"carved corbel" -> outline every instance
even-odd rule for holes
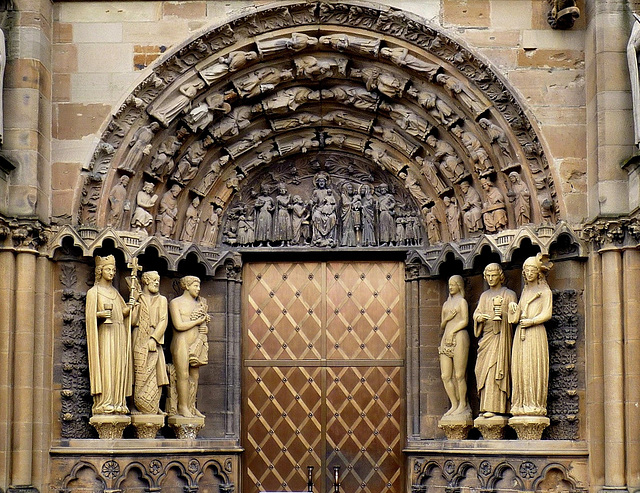
[[[563,30],[572,28],[576,19],[578,19],[580,15],[580,11],[576,4],[576,0],[548,0],[551,7],[551,9],[548,14],[547,20],[550,26],[554,29],[558,29]]]

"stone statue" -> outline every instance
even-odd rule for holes
[[[150,143],[160,126],[157,122],[153,122],[148,125],[140,127],[135,133],[128,145],[130,148],[117,168],[130,173],[134,172],[136,167],[143,157],[150,154],[151,150],[151,145]]]
[[[321,121],[321,117],[311,113],[297,113],[292,116],[273,120],[270,121],[272,129],[275,131],[283,131],[303,127],[316,124]]]
[[[440,65],[428,63],[410,54],[407,48],[399,47],[395,48],[383,47],[380,51],[380,55],[384,58],[388,58],[393,63],[401,67],[410,69],[417,72],[426,73],[431,80],[436,75],[441,68]]]
[[[580,15],[580,11],[576,4],[576,0],[548,0],[551,6],[551,9],[548,14],[547,19],[550,26],[554,29],[569,29],[573,26],[575,21]]]
[[[627,59],[629,71],[633,109],[634,127],[634,142],[636,147],[640,147],[640,72],[639,68],[640,34],[640,16],[634,13],[634,20],[632,29],[627,46]]]
[[[129,320],[130,308],[112,283],[116,273],[115,259],[113,255],[105,257],[97,256],[95,260],[95,285],[88,290],[86,298],[86,326],[90,384],[93,400],[92,415],[111,414],[125,414],[129,412],[126,400],[132,393],[133,371],[131,364],[131,338]]]
[[[322,120],[336,125],[363,131],[369,132],[373,123],[373,118],[363,118],[353,114],[351,111],[337,110],[323,115]]]
[[[426,195],[422,189],[417,177],[409,167],[406,167],[398,173],[398,178],[404,182],[404,186],[417,201],[421,207],[433,202],[433,199]]]
[[[286,184],[284,182],[280,182],[278,186],[278,193],[275,200],[276,204],[274,225],[273,232],[273,240],[281,242],[281,246],[289,246],[293,238],[293,229],[291,211],[293,206],[291,194],[288,192]]]
[[[163,98],[160,103],[149,110],[149,113],[159,120],[164,126],[168,126],[177,116],[188,108],[191,102],[197,95],[199,91],[205,87],[205,84],[201,79],[194,82],[190,82],[180,85],[177,92],[175,91]]]
[[[468,108],[473,115],[481,115],[487,108],[478,101],[475,96],[470,95],[466,86],[457,78],[449,75],[439,74],[435,76],[435,81],[443,86],[453,98],[455,98]]]
[[[156,271],[149,271],[142,274],[141,280],[142,286],[142,292],[137,297],[138,304],[134,308],[132,318],[133,336],[134,388],[133,394],[135,406],[139,412],[146,414],[157,414],[161,412],[159,406],[161,395],[161,387],[169,384],[163,350],[164,336],[168,323],[168,306],[167,299],[159,294],[160,276]]]
[[[240,245],[252,245],[255,241],[254,225],[254,221],[243,213],[238,216],[237,227],[237,243]]]
[[[297,33],[293,32],[290,37],[284,38],[262,40],[257,42],[258,49],[262,57],[268,56],[276,53],[285,51],[298,52],[308,48],[316,46],[318,42],[317,38],[301,33]]]
[[[260,194],[257,198],[254,207],[256,211],[255,240],[257,242],[261,245],[266,246],[272,237],[273,216],[273,212],[275,209],[275,205],[274,201],[271,197],[267,185],[263,183],[260,187]]]
[[[182,295],[172,300],[169,304],[169,310],[174,330],[171,345],[171,352],[176,375],[177,401],[177,414],[185,417],[203,416],[195,407],[199,375],[199,367],[208,364],[208,324],[210,319],[206,300],[199,296],[200,290],[200,278],[193,276],[186,276],[180,279],[180,286],[184,291]]]
[[[230,53],[225,57],[221,57],[213,64],[199,70],[199,73],[203,80],[209,85],[213,84],[225,78],[228,74],[239,70],[245,66],[250,62],[257,59],[257,53],[250,51],[235,51]]]
[[[508,193],[509,200],[514,204],[514,213],[517,227],[531,223],[531,214],[530,193],[528,188],[521,178],[518,172],[513,171],[509,174],[509,178],[512,184],[512,188]]]
[[[223,155],[217,160],[210,162],[209,166],[209,170],[202,179],[202,180],[193,187],[193,191],[205,197],[209,192],[215,181],[219,176],[222,169],[229,161],[231,158],[227,155]]]
[[[228,97],[227,94],[215,93],[205,97],[205,100],[192,107],[190,111],[185,115],[184,120],[192,132],[196,133],[205,128],[213,121],[216,113],[228,114],[231,110],[231,106],[227,101]]]
[[[157,232],[164,237],[172,237],[176,229],[178,212],[177,199],[182,190],[181,185],[174,184],[171,189],[164,193],[161,199],[159,206],[158,214],[156,218],[157,224]]]
[[[384,169],[396,174],[400,172],[404,167],[403,163],[389,154],[385,145],[376,141],[369,141],[369,148],[365,150],[365,155],[371,158],[375,163],[379,165]]]
[[[140,232],[149,233],[148,229],[153,223],[153,217],[150,211],[155,205],[158,199],[158,195],[154,194],[154,184],[150,182],[145,182],[141,191],[138,192],[136,198],[136,206],[131,221],[131,226],[135,231]]]
[[[382,183],[379,187],[379,193],[377,205],[378,215],[378,237],[380,246],[385,246],[394,244],[396,240],[395,213],[396,202],[394,196],[389,191],[388,185],[386,183]]]
[[[434,157],[440,160],[440,170],[445,177],[452,182],[456,182],[461,180],[467,174],[464,165],[450,144],[442,140],[438,139],[433,135],[429,135],[426,140],[426,142],[433,150]]]
[[[302,87],[298,86],[282,90],[267,98],[263,99],[260,106],[261,110],[269,114],[284,114],[296,111],[301,106],[311,101],[320,101],[320,92],[306,87]]]
[[[310,218],[308,206],[299,195],[293,195],[292,220],[292,225],[293,235],[292,244],[297,245],[305,244],[309,241],[310,235]]]
[[[342,76],[346,76],[346,72],[347,58],[320,58],[308,55],[293,60],[296,67],[296,75],[298,78],[303,77],[316,81],[322,80],[331,77]]]
[[[443,200],[447,224],[451,242],[458,242],[462,237],[460,218],[460,211],[455,197],[444,196]]]
[[[308,132],[298,132],[293,134],[293,138],[279,138],[275,139],[281,156],[297,153],[306,153],[312,149],[316,149],[320,147],[320,143],[317,139],[316,134],[313,130]]]
[[[390,117],[396,124],[400,128],[408,133],[408,134],[423,140],[425,139],[432,127],[430,123],[402,104],[391,104],[384,102],[380,104],[380,110],[388,112]]]
[[[175,173],[173,174],[172,179],[183,186],[189,183],[198,173],[199,166],[206,156],[208,146],[212,143],[211,139],[207,136],[205,139],[197,141],[188,146],[186,153],[182,157],[179,162]]]
[[[463,130],[461,126],[457,125],[451,128],[451,132],[458,137],[467,150],[471,159],[472,159],[476,173],[481,174],[493,171],[493,166],[486,151],[476,136],[472,133]]]
[[[349,182],[345,182],[342,187],[340,206],[340,214],[342,230],[340,245],[351,247],[356,246],[357,242],[356,231],[356,224],[358,220],[360,204],[358,195],[354,193],[354,188],[353,184]]]
[[[200,221],[200,211],[198,210],[200,203],[200,197],[194,197],[185,214],[185,220],[180,238],[181,241],[193,242],[198,225]]]
[[[382,141],[394,147],[409,157],[413,156],[420,148],[420,146],[410,141],[394,129],[383,126],[373,126],[373,133]]]
[[[509,148],[509,142],[505,132],[497,125],[493,123],[486,118],[479,118],[478,123],[487,133],[491,140],[491,142],[497,144],[501,151],[501,152],[506,158],[511,159],[512,157],[511,152]]]
[[[484,268],[484,276],[489,288],[481,294],[477,307],[473,315],[475,336],[479,339],[475,371],[478,391],[480,396],[480,415],[485,418],[490,418],[497,414],[501,415],[507,413],[507,403],[510,392],[510,359],[511,355],[512,331],[507,315],[510,304],[516,302],[516,296],[513,291],[503,286],[505,278],[501,266],[496,263],[491,263]]]
[[[356,86],[338,85],[330,88],[321,90],[321,100],[330,100],[347,104],[352,106],[358,109],[370,111],[375,111],[378,105],[379,99],[378,95],[363,88]]]
[[[351,77],[360,78],[364,81],[367,91],[377,90],[382,94],[393,99],[401,97],[408,82],[406,78],[399,78],[388,72],[384,72],[376,66],[369,66],[364,68],[351,70]]]
[[[466,370],[470,344],[470,339],[466,328],[469,321],[468,305],[464,297],[464,282],[461,276],[455,275],[448,280],[449,296],[443,305],[441,316],[441,328],[443,332],[442,340],[438,349],[440,361],[441,374],[446,393],[451,403],[451,407],[443,416],[463,415],[471,419],[471,410],[468,403],[467,396]]]
[[[107,218],[107,226],[111,226],[115,228],[119,227],[121,219],[125,212],[130,210],[130,203],[127,197],[127,192],[126,188],[128,185],[130,179],[128,175],[121,176],[119,181],[111,190],[109,194],[109,210]]]
[[[481,233],[483,229],[482,214],[482,202],[479,194],[470,184],[467,180],[463,180],[460,184],[461,191],[463,196],[462,210],[463,212],[463,221],[470,235],[476,235]]]
[[[442,180],[438,174],[437,170],[436,165],[433,160],[427,158],[423,158],[419,156],[415,158],[417,162],[421,165],[421,174],[424,176],[434,189],[438,195],[440,195],[447,191],[449,188]]]
[[[181,146],[182,142],[177,137],[172,135],[163,140],[157,150],[147,170],[147,171],[151,176],[160,180],[164,180],[165,177],[173,172],[175,164],[173,157]]]
[[[380,48],[380,40],[378,39],[356,37],[341,33],[337,33],[330,35],[322,36],[319,40],[322,45],[329,46],[335,50],[341,52],[350,52],[359,54],[370,55],[376,57]]]
[[[332,189],[329,186],[329,177],[325,172],[315,174],[314,181],[315,188],[312,194],[311,202],[312,222],[312,241],[314,246],[331,247],[336,246],[336,233],[337,217],[336,213],[337,205]]]
[[[552,315],[552,292],[546,281],[546,275],[551,267],[547,256],[540,254],[534,257],[530,257],[524,262],[523,271],[524,287],[519,302],[512,301],[509,305],[509,321],[517,324],[513,342],[511,371],[513,388],[511,400],[511,413],[515,416],[546,416],[549,370],[549,350],[546,330],[544,323],[550,320]]]
[[[202,237],[199,243],[205,246],[215,246],[217,241],[220,219],[220,215],[221,207],[213,202],[211,204],[211,211],[208,217],[205,221],[205,224]]]
[[[280,69],[276,67],[266,67],[257,70],[233,81],[233,84],[241,97],[247,98],[251,98],[272,90],[279,84],[283,82],[289,81],[294,79],[294,74],[292,69]]]
[[[377,245],[375,230],[375,215],[377,206],[376,201],[372,194],[371,187],[367,184],[362,184],[359,189],[361,213],[362,232],[360,241],[362,246],[373,246]]]
[[[431,207],[426,214],[425,218],[427,227],[427,234],[429,245],[433,246],[442,242],[442,235],[440,227],[440,222],[437,217],[433,211],[433,207]]]
[[[505,229],[508,223],[505,201],[504,197],[501,191],[493,184],[489,178],[482,178],[481,181],[483,190],[485,191],[485,196],[486,200],[483,204],[483,220],[485,228],[488,233],[494,233],[499,232]]]
[[[433,117],[444,126],[448,126],[460,119],[453,109],[433,93],[428,91],[422,91],[413,86],[412,86],[407,89],[407,94],[416,99],[421,106]]]

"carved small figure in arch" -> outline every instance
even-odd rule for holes
[[[185,123],[188,125],[192,132],[196,133],[205,128],[213,121],[216,113],[228,114],[232,108],[227,100],[231,98],[228,94],[217,93],[206,96],[204,101],[202,101],[192,108],[184,118]]]
[[[179,186],[181,185],[174,184],[171,189],[164,193],[161,199],[156,220],[158,224],[157,227],[157,233],[164,237],[172,237],[176,231],[178,211],[177,198],[183,189]]]
[[[135,168],[141,160],[151,152],[151,142],[156,133],[160,129],[160,125],[156,122],[153,122],[148,125],[140,127],[135,133],[128,145],[130,148],[122,160],[118,167],[118,169],[131,173],[135,172]]]
[[[118,182],[111,190],[109,194],[109,210],[107,218],[107,226],[111,226],[115,228],[119,228],[124,213],[130,210],[130,203],[127,197],[127,187],[130,179],[128,175],[123,175]]]
[[[488,108],[475,98],[477,97],[470,95],[465,85],[458,78],[445,74],[438,74],[435,78],[436,82],[442,85],[449,93],[454,98],[455,98],[468,108],[474,115],[480,115]]]
[[[282,90],[267,98],[263,99],[261,103],[254,108],[254,112],[263,111],[268,114],[284,114],[295,111],[301,106],[311,101],[320,101],[320,91],[298,86]]]
[[[218,178],[222,169],[230,160],[230,156],[225,155],[216,160],[212,161],[209,166],[209,170],[202,179],[193,189],[193,191],[203,196],[207,195],[216,179]]]
[[[433,135],[429,135],[426,140],[426,143],[433,149],[434,157],[440,160],[440,170],[445,177],[452,182],[457,182],[464,178],[467,173],[463,163],[462,162],[451,145],[443,140],[438,139]]]
[[[461,126],[457,125],[451,128],[451,132],[458,137],[467,150],[471,159],[473,162],[476,173],[480,175],[493,171],[493,166],[486,151],[479,140],[473,133],[463,130]]]
[[[153,217],[150,211],[155,205],[158,199],[158,195],[154,193],[154,184],[150,182],[145,182],[141,190],[136,194],[136,206],[131,221],[131,227],[135,230],[133,231],[149,234],[149,228],[153,223]]]
[[[402,104],[390,104],[383,101],[380,105],[380,109],[383,111],[388,112],[390,117],[398,126],[409,134],[422,140],[425,139],[432,127],[428,121],[422,118]]]
[[[495,233],[504,230],[507,226],[508,222],[504,195],[492,182],[489,178],[482,178],[481,181],[483,189],[485,193],[485,201],[483,204],[483,220],[485,228],[488,233]]]
[[[376,246],[377,244],[375,229],[375,216],[377,207],[376,200],[372,193],[370,185],[366,184],[362,184],[359,189],[361,213],[362,232],[360,242],[362,246]]]
[[[310,240],[310,212],[307,204],[302,199],[300,195],[293,195],[292,222],[293,235],[292,244],[297,245],[307,244]]]
[[[189,108],[192,100],[196,97],[199,91],[205,87],[205,83],[201,80],[196,81],[183,84],[179,86],[178,90],[164,98],[159,105],[149,110],[149,113],[156,118],[166,127],[181,113]]]
[[[421,207],[425,205],[433,203],[433,199],[425,194],[420,185],[417,177],[409,167],[407,166],[398,173],[398,178],[404,182],[404,186],[417,201]]]
[[[399,47],[395,48],[383,47],[380,51],[380,55],[384,58],[386,58],[399,67],[408,68],[417,72],[426,73],[431,80],[442,68],[440,65],[429,63],[409,53],[408,48]]]
[[[200,201],[200,197],[194,197],[185,214],[185,220],[180,238],[181,241],[193,242],[197,228],[200,222],[200,216],[201,212],[199,209]]]
[[[241,97],[247,98],[251,98],[270,91],[283,82],[289,81],[295,79],[293,70],[289,69],[282,69],[275,67],[262,68],[233,81],[233,84]]]
[[[390,98],[397,98],[401,97],[408,82],[406,78],[400,78],[388,72],[384,72],[379,68],[375,66],[371,66],[360,69],[351,69],[351,77],[359,78],[363,80],[367,91],[377,90],[382,94]]]
[[[264,183],[260,185],[260,192],[255,202],[254,206],[256,213],[255,219],[256,223],[255,234],[255,240],[259,246],[266,246],[272,237],[273,221],[273,212],[275,209],[275,203],[273,199],[270,195],[270,191],[267,185]]]
[[[225,57],[220,57],[216,63],[204,68],[199,71],[200,75],[209,86],[221,80],[230,73],[237,71],[244,67],[250,62],[257,59],[257,53],[250,51],[235,51],[230,53]]]
[[[284,38],[262,40],[257,42],[258,49],[262,57],[268,56],[280,52],[285,51],[298,52],[308,48],[315,47],[318,43],[318,38],[307,35],[303,33],[297,33],[293,32],[290,37]]]
[[[321,99],[345,103],[359,109],[367,111],[375,111],[378,105],[379,99],[378,95],[363,88],[356,86],[339,85],[326,89],[321,89]]]
[[[480,195],[470,184],[468,180],[463,180],[460,184],[463,200],[462,204],[463,218],[464,223],[470,235],[473,236],[480,234],[483,230],[482,211],[482,201]]]
[[[509,174],[509,178],[512,184],[511,190],[507,194],[511,203],[513,203],[514,213],[517,228],[531,222],[531,214],[530,193],[528,188],[524,182],[523,182],[519,173],[514,171]]]
[[[322,36],[319,40],[322,45],[330,47],[339,52],[349,52],[362,54],[366,55],[377,56],[380,48],[380,40],[378,39],[356,37],[341,33],[336,33],[330,35]]]
[[[181,146],[182,143],[178,137],[172,135],[163,140],[157,150],[147,170],[149,175],[157,179],[162,181],[165,177],[173,172],[175,164],[173,157]]]
[[[436,245],[442,243],[441,222],[437,217],[434,212],[434,208],[430,207],[426,213],[427,236],[430,246]]]
[[[293,238],[292,212],[293,204],[291,194],[288,192],[286,183],[280,182],[278,185],[278,193],[275,199],[276,206],[273,233],[273,240],[281,243],[282,246],[289,246]]]
[[[210,214],[204,222],[203,234],[199,244],[206,246],[214,246],[216,245],[220,222],[220,213],[222,209],[220,206],[213,202],[211,202]]]
[[[240,106],[235,108],[226,116],[216,124],[212,126],[210,133],[212,137],[218,141],[224,142],[238,135],[244,129],[250,125],[251,121],[252,111],[250,106]]]
[[[242,246],[247,246],[252,245],[255,241],[254,222],[251,216],[247,216],[244,210],[239,213],[237,224],[237,243]]]
[[[396,233],[395,214],[396,200],[392,193],[390,193],[387,183],[381,183],[378,188],[377,213],[378,211],[378,238],[380,246],[387,246],[395,244],[396,240]]]
[[[353,184],[350,182],[345,182],[342,186],[340,209],[340,214],[342,230],[340,245],[344,246],[352,247],[357,245],[356,228],[356,215],[358,215],[359,201],[359,197],[355,193]]]
[[[421,173],[427,180],[435,190],[438,195],[441,195],[446,192],[449,188],[442,180],[438,174],[437,169],[435,162],[431,159],[418,156],[414,159],[421,165]]]
[[[298,78],[302,77],[317,81],[331,77],[342,76],[346,76],[346,68],[348,60],[344,58],[320,58],[309,55],[303,57],[297,58],[293,61],[296,67],[296,75]]]
[[[512,155],[511,153],[508,139],[504,130],[486,118],[479,118],[478,123],[487,133],[490,138],[491,142],[497,144],[502,154],[508,159],[512,159]]]
[[[172,179],[176,182],[183,186],[187,184],[197,175],[199,168],[207,153],[207,148],[213,143],[208,135],[205,139],[196,141],[188,147],[187,151],[179,161],[176,172],[173,174]]]
[[[312,216],[312,241],[314,246],[329,247],[336,247],[337,203],[332,190],[329,186],[329,176],[323,172],[318,172],[314,178],[314,184],[315,188],[312,194],[311,202]]]
[[[441,316],[441,329],[443,333],[440,345],[438,349],[442,380],[452,407],[442,417],[457,416],[471,419],[471,410],[467,397],[467,389],[466,372],[470,343],[470,338],[466,328],[469,321],[469,315],[468,304],[464,297],[464,282],[461,276],[455,275],[448,280],[449,296],[442,307]]]
[[[451,242],[457,242],[462,238],[461,232],[460,211],[455,197],[444,196],[443,200],[448,228]]]
[[[427,91],[420,90],[414,86],[412,86],[407,89],[407,94],[415,98],[418,102],[432,117],[445,126],[449,126],[459,120],[460,118],[450,106],[441,99],[437,97],[435,93]]]

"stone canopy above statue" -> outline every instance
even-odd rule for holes
[[[515,98],[486,65],[461,46],[434,29],[398,15],[341,4],[293,4],[283,9],[267,9],[249,23],[211,30],[163,59],[122,105],[109,124],[87,168],[76,221],[82,226],[102,226],[208,247],[262,245],[325,247],[346,246],[426,246],[489,235],[531,224],[555,224],[561,217],[549,166],[537,136]],[[374,211],[371,241],[366,237],[362,211],[356,212],[352,235],[351,216],[340,209],[359,208],[370,192]],[[330,217],[320,220],[325,195],[334,198],[323,206]],[[327,184],[318,186],[318,172],[326,172]],[[387,206],[390,219],[380,209]]]

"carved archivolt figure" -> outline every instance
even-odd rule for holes
[[[129,176],[123,175],[115,186],[111,190],[109,194],[109,210],[107,218],[107,226],[111,226],[115,228],[118,228],[124,212],[130,210],[130,204],[127,198],[127,192],[126,188],[129,182]]]
[[[243,213],[238,216],[237,229],[237,243],[240,245],[251,245],[255,242],[254,223],[252,219],[248,217]]]
[[[142,291],[137,298],[138,303],[133,310],[132,322],[134,327],[133,334],[133,356],[135,377],[134,382],[134,402],[138,411],[145,414],[160,414],[159,404],[161,395],[161,387],[169,384],[163,350],[164,336],[168,323],[168,306],[167,299],[159,294],[160,276],[156,271],[149,271],[142,274]]]
[[[168,95],[159,105],[149,110],[149,113],[158,119],[164,126],[168,126],[179,114],[189,107],[191,102],[197,95],[199,91],[205,87],[205,83],[200,80],[195,82],[191,82],[181,85],[176,93]]]
[[[149,155],[151,151],[151,147],[150,143],[160,126],[157,122],[153,122],[148,125],[140,127],[135,133],[132,139],[129,143],[130,148],[122,161],[117,168],[131,173],[135,171],[135,168],[145,155]]]
[[[273,212],[275,209],[275,205],[274,200],[270,197],[269,192],[265,184],[262,184],[260,193],[254,205],[256,212],[256,218],[255,241],[263,245],[267,245],[267,242],[271,239],[273,220]]]
[[[493,184],[489,178],[483,178],[481,180],[486,199],[483,205],[483,220],[487,233],[494,233],[502,231],[508,224],[505,201],[504,197],[501,191]]]
[[[421,166],[421,173],[427,180],[435,190],[438,195],[440,195],[446,191],[449,187],[444,183],[438,174],[436,166],[433,160],[427,158],[423,158],[419,156],[415,159]]]
[[[456,182],[463,178],[466,174],[466,171],[462,162],[451,145],[444,141],[437,139],[434,135],[429,135],[426,140],[426,142],[433,150],[434,157],[441,160],[440,163],[440,169],[443,175],[452,182]]]
[[[306,87],[293,87],[278,92],[270,97],[263,99],[260,108],[265,112],[269,114],[284,114],[291,111],[295,111],[302,105],[311,101],[320,101],[320,92]]]
[[[153,193],[154,187],[153,183],[149,182],[145,182],[141,191],[138,192],[136,198],[136,206],[131,221],[131,226],[135,231],[149,233],[148,229],[153,223],[153,217],[150,211],[155,205],[159,196]]]
[[[383,168],[393,173],[398,173],[404,167],[402,162],[389,155],[385,146],[377,142],[371,141],[369,144],[369,148],[365,150],[365,155],[371,158],[372,160]]]
[[[160,144],[148,168],[148,173],[152,176],[160,180],[164,180],[165,177],[173,172],[175,164],[173,157],[181,146],[182,142],[175,136],[169,136]]]
[[[468,107],[471,112],[476,115],[479,115],[485,111],[486,107],[481,104],[476,98],[468,93],[465,85],[458,79],[452,76],[442,74],[438,74],[435,79],[437,83],[441,84],[449,93],[453,97],[459,100],[463,104]]]
[[[188,125],[192,132],[196,133],[205,128],[214,120],[214,114],[219,113],[227,114],[232,110],[231,106],[227,101],[227,97],[225,94],[217,93],[205,97],[205,101],[201,102],[194,106],[184,118],[185,123]]]
[[[252,61],[257,59],[257,53],[250,51],[235,51],[230,53],[225,57],[220,57],[216,63],[200,70],[199,74],[209,86],[210,85],[222,79],[228,74],[236,71],[242,68]]]
[[[130,309],[112,283],[116,273],[115,259],[113,255],[105,257],[96,256],[95,285],[88,290],[86,298],[86,325],[90,383],[93,402],[92,415],[107,414],[128,414],[126,398],[132,394],[133,372],[131,361],[131,339],[128,321]]]
[[[286,184],[284,182],[280,182],[278,188],[278,193],[275,200],[276,204],[275,218],[273,232],[273,240],[282,242],[282,246],[288,246],[293,238],[293,228],[291,215],[291,211],[293,206],[291,194],[288,192]]]
[[[339,75],[346,76],[346,71],[347,59],[343,58],[320,58],[310,55],[294,59],[294,63],[296,67],[296,77],[305,77],[317,81],[322,80],[329,77],[333,77]]]
[[[448,228],[451,241],[456,242],[460,240],[462,236],[461,232],[460,211],[455,197],[444,196],[443,200]]]
[[[377,56],[380,48],[380,40],[378,39],[356,37],[345,34],[336,33],[331,35],[322,36],[320,39],[320,43],[326,46],[329,46],[337,51],[344,52],[349,52],[375,56]]]
[[[200,204],[200,197],[195,197],[192,201],[187,210],[185,214],[185,221],[180,238],[180,240],[185,241],[192,242],[195,236],[196,231],[200,220],[200,212],[198,208]]]
[[[463,198],[462,208],[463,212],[463,221],[470,235],[473,235],[481,233],[483,229],[482,214],[482,203],[480,195],[474,188],[470,186],[469,182],[465,180],[460,183],[460,187],[462,192]]]
[[[213,184],[220,174],[221,170],[230,160],[230,156],[224,155],[217,160],[211,162],[209,166],[209,170],[202,179],[193,189],[193,191],[204,196],[208,194]]]
[[[205,140],[199,140],[193,143],[187,148],[187,152],[183,155],[178,164],[176,172],[173,174],[172,179],[182,185],[188,184],[197,174],[200,165],[206,155],[208,146],[211,141],[209,137],[206,137]]]
[[[405,188],[409,191],[414,198],[418,201],[420,206],[424,206],[425,205],[433,202],[433,200],[425,194],[420,185],[418,179],[412,171],[407,167],[405,169],[401,170],[398,176],[404,183]]]
[[[162,237],[171,237],[175,233],[177,217],[178,213],[177,198],[182,189],[179,185],[174,184],[169,191],[164,193],[160,202],[158,213],[156,220],[158,222],[157,231]]]
[[[205,246],[214,246],[216,245],[219,228],[220,220],[220,214],[221,208],[216,204],[212,202],[211,205],[211,211],[209,215],[205,221],[205,225],[203,231],[203,235],[201,239],[200,243]]]
[[[292,216],[292,220],[293,238],[292,243],[297,245],[306,244],[310,238],[310,215],[308,206],[299,195],[294,195],[293,199]]]
[[[279,52],[284,51],[298,52],[317,45],[318,41],[316,37],[309,36],[303,33],[292,33],[290,37],[257,41],[258,50],[263,57]]]
[[[438,244],[442,242],[442,236],[440,228],[440,222],[436,216],[433,211],[433,207],[431,207],[426,214],[427,235],[429,243],[432,246]]]
[[[448,126],[460,119],[459,116],[455,113],[453,109],[433,93],[428,91],[422,91],[413,86],[412,86],[407,89],[407,94],[415,98],[421,106],[425,108],[430,115],[443,125]]]
[[[378,105],[379,99],[378,95],[361,87],[353,86],[340,85],[338,86],[334,86],[329,89],[321,89],[321,96],[322,100],[330,100],[340,102],[351,105],[358,109],[370,111],[375,111]]]
[[[360,69],[351,69],[351,77],[361,78],[364,81],[367,91],[377,90],[381,93],[391,98],[399,98],[403,93],[408,81],[406,78],[401,79],[390,73],[384,72],[377,67],[373,66]]]
[[[394,129],[383,126],[373,126],[373,131],[379,139],[401,151],[401,152],[410,157],[414,155],[420,148],[420,146],[410,141]]]
[[[336,213],[337,205],[332,189],[327,186],[329,182],[328,177],[325,173],[321,172],[314,176],[314,189],[311,200],[312,214],[312,241],[315,246],[327,246],[332,247],[336,245],[336,233],[337,217]]]
[[[478,122],[481,127],[486,130],[487,133],[490,138],[492,143],[496,143],[499,147],[503,155],[507,158],[511,159],[511,152],[509,148],[509,142],[505,132],[497,125],[493,123],[486,118],[481,118]]]
[[[525,283],[519,302],[512,301],[509,305],[509,321],[518,324],[515,332],[512,353],[512,378],[513,386],[511,412],[514,416],[546,416],[549,372],[549,353],[547,335],[544,323],[550,320],[552,315],[552,292],[546,281],[546,275],[551,267],[546,257],[539,253],[537,256],[528,258],[523,265],[523,278]]]
[[[359,190],[361,209],[361,217],[362,229],[361,242],[362,246],[374,246],[377,244],[375,232],[375,223],[376,201],[372,194],[371,187],[367,184],[361,185]]]
[[[516,296],[513,291],[503,286],[505,278],[501,266],[496,263],[491,263],[484,268],[484,277],[490,288],[481,294],[477,307],[473,315],[475,336],[479,339],[475,371],[478,391],[480,396],[480,412],[481,416],[488,418],[498,414],[505,414],[507,410],[507,403],[510,392],[510,367],[512,336],[511,327],[507,315],[510,304],[516,302]]]
[[[640,16],[634,13],[634,17],[633,26],[627,46],[627,57],[630,79],[633,108],[634,126],[634,142],[636,147],[640,147],[640,72],[639,68],[640,36]]]
[[[261,144],[264,138],[271,134],[271,129],[258,129],[245,134],[241,139],[226,147],[226,149],[230,156],[234,159],[243,153]]]
[[[469,320],[468,305],[464,297],[464,282],[461,276],[455,275],[450,278],[448,282],[449,296],[443,305],[441,315],[441,327],[443,334],[438,350],[439,354],[442,380],[448,397],[451,403],[450,409],[442,417],[457,415],[471,417],[471,410],[468,403],[467,396],[466,370],[470,344],[469,334],[466,329]]]
[[[493,170],[493,166],[490,161],[488,153],[484,148],[481,143],[473,133],[465,131],[459,126],[455,126],[451,128],[451,132],[459,138],[467,150],[474,164],[475,171],[479,174],[485,173]]]
[[[279,84],[283,82],[289,81],[294,79],[294,74],[292,69],[281,69],[274,67],[267,67],[255,71],[241,78],[234,80],[233,84],[241,97],[251,98],[272,90]]]
[[[423,119],[404,105],[400,104],[389,104],[385,102],[380,105],[381,110],[389,112],[390,117],[401,129],[405,130],[408,134],[418,138],[424,140],[432,127],[427,120]]]
[[[171,345],[171,352],[176,373],[177,401],[177,410],[179,415],[187,417],[203,416],[195,407],[196,396],[199,377],[199,367],[208,363],[208,324],[210,319],[206,300],[199,296],[200,290],[200,279],[194,276],[186,276],[180,279],[180,286],[184,291],[182,295],[172,300],[169,304],[169,310],[174,330]]]
[[[379,194],[377,206],[378,210],[378,236],[380,246],[386,246],[395,243],[396,239],[395,214],[396,201],[393,195],[389,191],[387,184],[382,183],[379,187]]]
[[[342,185],[340,212],[342,231],[340,244],[343,246],[356,246],[357,242],[356,231],[356,224],[359,224],[360,208],[359,196],[354,193],[354,188],[352,183],[348,182]]]
[[[521,178],[519,173],[514,171],[509,174],[509,178],[512,184],[511,190],[508,194],[509,199],[514,205],[514,213],[517,227],[531,223],[531,214],[530,193],[528,188]]]
[[[428,63],[410,54],[407,48],[400,47],[396,48],[383,47],[380,51],[380,55],[384,58],[388,58],[393,63],[401,67],[405,67],[418,72],[425,73],[429,76],[429,79],[433,78],[441,68],[440,65]]]

